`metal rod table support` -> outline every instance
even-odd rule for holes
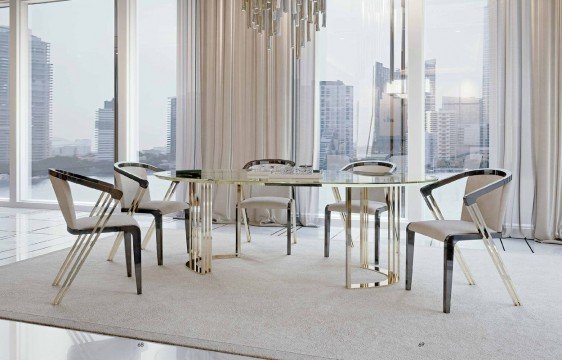
[[[360,188],[360,257],[359,268],[372,271],[385,276],[385,280],[379,281],[355,283],[352,282],[352,252],[353,246],[351,230],[352,202],[352,188],[346,188],[346,205],[345,222],[346,244],[346,288],[350,289],[369,288],[386,286],[398,283],[400,276],[400,231],[401,187],[397,186],[390,186],[385,190],[388,209],[388,229],[387,268],[383,268],[375,264],[370,264],[368,253],[368,203],[367,188]]]

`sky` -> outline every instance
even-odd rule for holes
[[[53,64],[53,137],[72,139],[88,138],[94,141],[94,126],[96,110],[113,97],[113,0],[73,0],[61,2],[31,5],[29,9],[29,24],[32,34],[51,44],[51,60]],[[328,25],[319,35],[318,73],[321,80],[340,80],[355,87],[355,101],[359,102],[360,128],[356,129],[359,144],[365,143],[368,132],[363,129],[368,124],[372,68],[376,60],[388,66],[389,52],[389,0],[329,0]],[[442,96],[481,96],[484,8],[488,0],[426,0],[426,59],[437,58],[437,93],[438,109]],[[139,105],[140,139],[141,150],[166,145],[167,99],[176,94],[176,0],[138,0]],[[0,24],[8,24],[8,8],[0,9]],[[401,47],[397,37],[397,50]]]
[[[96,109],[103,107],[104,101],[113,99],[114,89],[114,0],[73,0],[69,1],[29,5],[29,27],[32,34],[51,44],[51,62],[53,66],[52,138],[79,139],[89,139],[94,143]],[[138,52],[140,145],[143,150],[166,145],[167,133],[166,127],[168,98],[176,95],[176,7],[177,0],[138,0]],[[0,25],[9,25],[9,8],[1,8],[0,13]]]

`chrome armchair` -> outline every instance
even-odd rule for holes
[[[368,196],[368,201],[367,214],[374,216],[374,229],[375,233],[374,256],[374,261],[375,265],[379,265],[380,247],[380,215],[387,210],[386,196],[384,188],[375,188],[369,189]],[[351,163],[342,168],[341,171],[347,171],[369,176],[374,176],[392,173],[396,168],[393,163],[383,161],[365,160]],[[324,254],[325,257],[329,257],[330,243],[331,237],[330,233],[331,223],[331,212],[339,212],[344,224],[346,220],[346,202],[342,198],[338,189],[333,187],[334,195],[336,202],[328,205],[325,208]],[[360,214],[360,194],[357,190],[352,192],[352,204],[351,213]],[[368,215],[366,220],[368,225]]]
[[[273,196],[257,196],[245,198],[242,186],[238,184],[237,191],[238,198],[236,206],[236,239],[237,249],[239,248],[240,240],[240,213],[246,229],[247,241],[251,242],[251,236],[248,222],[247,209],[253,208],[270,209],[279,209],[287,211],[287,255],[291,255],[291,239],[293,233],[293,242],[295,245],[297,241],[296,230],[296,210],[294,198],[294,190],[291,186],[287,188],[287,197]],[[242,169],[249,170],[256,166],[263,165],[295,166],[294,162],[289,160],[275,159],[262,159],[248,162]]]
[[[149,183],[147,179],[148,171],[161,171],[163,170],[148,164],[128,162],[119,162],[114,165],[116,184],[119,189],[123,191],[123,196],[121,199],[121,211],[126,212],[130,215],[137,213],[145,213],[153,215],[154,219],[151,224],[146,234],[140,248],[145,249],[156,229],[157,255],[158,265],[163,265],[163,216],[177,212],[183,211],[185,215],[185,225],[187,248],[189,253],[189,239],[190,235],[189,216],[189,204],[179,201],[174,201],[170,200],[176,189],[178,182],[172,182],[169,187],[162,201],[158,201],[152,200],[150,194]],[[122,238],[122,233],[116,239],[108,257],[108,261],[112,261],[120,245]]]
[[[473,277],[457,245],[459,241],[479,240],[483,241],[506,288],[516,306],[522,305],[507,270],[493,242],[493,238],[501,238],[502,226],[505,215],[510,182],[512,178],[511,172],[498,169],[478,169],[461,173],[423,187],[420,192],[436,220],[414,222],[410,223],[407,228],[406,265],[406,290],[411,290],[412,282],[414,249],[415,233],[421,234],[444,243],[443,304],[443,313],[449,313],[451,304],[453,265],[455,257],[470,286],[475,284]],[[467,179],[465,193],[463,200],[464,204],[460,220],[445,220],[432,194],[433,190],[464,178]]]
[[[64,261],[53,282],[52,286],[58,286],[66,274],[65,280],[52,304],[58,305],[62,300],[84,263],[98,239],[102,233],[121,232],[125,234],[125,247],[127,274],[128,278],[132,276],[131,261],[131,240],[133,249],[137,294],[142,294],[141,253],[141,233],[138,224],[133,217],[126,215],[113,215],[115,208],[124,194],[111,184],[98,180],[61,170],[49,169],[49,177],[69,232],[78,237]],[[74,183],[82,186],[100,191],[101,193],[89,216],[81,218],[76,217],[73,198],[69,183]]]

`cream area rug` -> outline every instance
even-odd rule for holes
[[[442,249],[418,245],[415,252],[413,290],[405,292],[403,278],[398,285],[384,288],[349,290],[344,289],[344,242],[340,239],[332,241],[332,257],[324,259],[321,233],[315,230],[315,236],[300,236],[291,256],[285,256],[285,236],[270,236],[270,232],[254,231],[252,243],[243,243],[243,255],[240,259],[214,260],[212,274],[199,275],[186,270],[184,232],[177,230],[164,230],[164,266],[157,267],[153,240],[148,250],[143,252],[143,295],[136,295],[134,278],[127,278],[122,247],[114,263],[104,260],[114,237],[100,239],[60,307],[50,303],[58,290],[50,285],[66,253],[62,251],[0,267],[0,318],[10,319],[72,329],[265,358],[331,358],[354,359],[395,358],[459,359],[476,358],[519,359],[562,358],[562,308],[559,303],[562,293],[562,260],[560,256],[510,252],[501,252],[522,300],[523,307],[514,307],[485,250],[466,250],[464,254],[477,282],[476,286],[468,286],[456,265],[451,314],[442,314]],[[216,254],[233,251],[233,230],[227,227],[214,232]]]

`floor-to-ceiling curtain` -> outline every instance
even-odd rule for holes
[[[197,115],[200,142],[199,149],[202,167],[208,169],[240,169],[247,161],[263,158],[296,158],[300,165],[312,163],[313,155],[303,152],[295,154],[294,124],[309,122],[310,131],[306,132],[307,140],[302,134],[299,141],[306,141],[310,144],[314,143],[313,115],[295,121],[294,87],[295,69],[290,43],[290,16],[285,14],[282,18],[281,35],[274,38],[271,50],[267,49],[266,37],[247,27],[246,13],[242,12],[242,0],[198,0],[198,17],[199,43],[197,57],[199,71],[197,103],[200,109]],[[221,222],[231,221],[234,217],[235,188],[226,186],[218,186],[215,192],[214,203],[214,220]],[[285,222],[285,214],[261,210],[250,213],[255,222]],[[314,199],[311,192],[304,192],[299,205],[300,212],[307,212]],[[313,114],[314,101],[305,101],[300,105],[301,113]],[[314,60],[313,56],[304,55],[300,61],[304,68],[309,68],[308,62]],[[198,127],[192,125],[184,127],[187,131]],[[307,91],[303,91],[305,99],[311,96]],[[194,119],[183,119],[192,123]],[[307,216],[300,216],[306,221]],[[274,191],[267,188],[266,192]],[[305,110],[308,105],[311,109]]]
[[[511,203],[508,207],[505,226],[505,236],[534,238],[539,241],[557,242],[561,237],[562,205],[561,123],[560,106],[562,102],[560,90],[561,83],[560,16],[562,6],[559,0],[489,0],[490,20],[490,56],[492,75],[490,98],[491,147],[496,149],[494,163],[513,172]]]
[[[532,33],[533,53],[532,64],[533,88],[532,95],[533,105],[534,155],[536,174],[535,239],[547,242],[562,242],[562,236],[562,2],[558,0],[532,0]]]
[[[532,146],[531,85],[531,20],[525,13],[530,11],[530,1],[494,0],[489,3],[490,34],[488,51],[492,78],[490,91],[491,145],[497,150],[492,153],[492,163],[502,168],[508,169],[512,172],[511,195],[506,215],[504,236],[533,238],[533,213],[535,178],[533,155],[529,150]]]

